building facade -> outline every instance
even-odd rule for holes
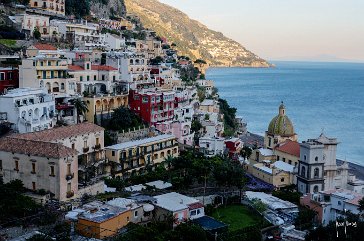
[[[178,157],[179,153],[178,143],[175,136],[166,134],[157,136],[139,140],[122,143],[106,147],[105,152],[106,158],[115,164],[112,166],[110,171],[112,175],[127,177],[133,173],[141,173],[148,170],[148,168],[153,168],[165,161],[166,158],[171,157]]]
[[[61,15],[65,15],[65,0],[30,0],[29,4],[31,8],[41,9],[55,14]]]
[[[22,88],[18,89],[14,89],[7,92],[7,94],[0,96],[0,104],[2,111],[7,113],[7,117],[9,122],[13,124],[14,130],[20,133],[25,133],[44,130],[52,128],[56,124],[55,113],[55,102],[54,97],[42,89],[32,88]]]
[[[18,179],[22,181],[25,188],[33,191],[37,191],[43,189],[53,194],[55,198],[61,201],[65,201],[77,195],[78,189],[78,172],[77,151],[58,143],[53,143],[41,141],[21,139],[16,137],[6,137],[0,139],[0,158],[2,161],[3,179],[5,183]]]

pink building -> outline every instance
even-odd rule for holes
[[[156,129],[166,134],[172,134],[177,137],[178,142],[182,144],[192,146],[193,144],[194,136],[194,132],[191,131],[191,121],[168,121],[166,122],[157,123],[156,125]]]

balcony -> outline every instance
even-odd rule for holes
[[[74,178],[74,173],[70,173],[72,174],[67,174],[65,178],[66,178],[67,182],[68,181]]]
[[[101,148],[101,144],[97,144],[94,146],[94,150],[100,150]]]
[[[66,193],[66,197],[69,198],[73,197],[74,195],[74,191],[72,190],[73,191],[69,191]]]
[[[89,147],[84,147],[83,150],[84,153],[87,153],[89,151]]]

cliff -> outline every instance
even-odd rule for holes
[[[185,55],[195,59],[203,59],[213,66],[226,66],[249,67],[270,67],[270,64],[247,49],[237,42],[224,36],[222,33],[211,30],[199,22],[191,19],[184,13],[172,7],[155,0],[125,0],[127,13],[135,14],[139,17],[144,27],[156,31],[159,36],[164,37],[171,43],[175,43],[180,55]]]

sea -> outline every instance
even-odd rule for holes
[[[282,100],[286,108],[286,112],[293,124],[300,141],[317,137],[323,132],[326,136],[337,138],[339,142],[337,154],[337,158],[364,166],[364,63],[339,63],[317,62],[272,62],[277,67],[273,68],[208,68],[205,78],[215,80],[215,85],[219,91],[220,98],[226,99],[231,106],[237,108],[237,115],[243,117],[248,124],[248,131],[257,134],[264,135],[272,118],[278,114],[278,108]]]

